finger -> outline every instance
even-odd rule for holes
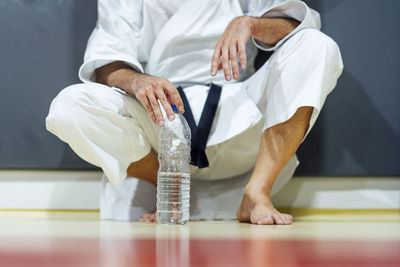
[[[218,71],[222,70],[223,68],[222,64],[219,62],[218,69]]]
[[[219,44],[217,42],[217,44],[214,49],[213,55],[211,61],[211,75],[214,76],[215,76],[217,71],[218,71],[218,67],[221,51]]]
[[[150,103],[152,109],[155,115],[156,119],[156,124],[160,125],[158,126],[163,126],[164,124],[163,116],[162,115],[159,104],[154,95],[155,94],[148,94],[147,97]]]
[[[238,63],[237,50],[236,46],[231,46],[230,49],[230,60],[233,76],[234,79],[237,80],[238,80],[239,76],[239,70]]]
[[[135,96],[144,107],[146,111],[149,115],[151,119],[154,123],[158,123],[156,121],[156,117],[151,107],[150,102],[149,102],[147,97],[145,93],[143,92],[144,93],[139,93]]]
[[[247,66],[247,60],[246,47],[245,43],[238,42],[238,51],[240,62],[240,63],[242,70],[245,70]]]
[[[229,61],[229,52],[227,47],[225,45],[222,49],[222,53],[221,58],[220,60],[223,67],[225,78],[228,81],[232,80],[231,79],[231,73]]]
[[[183,102],[179,93],[177,89],[169,82],[165,85],[165,88],[167,92],[167,97],[170,98],[171,104],[175,104],[175,105],[181,113],[184,113],[184,107]]]
[[[162,88],[160,88],[156,90],[156,95],[162,105],[163,106],[169,120],[171,121],[173,120],[175,116],[170,103],[169,103],[165,94]]]

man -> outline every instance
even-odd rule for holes
[[[313,125],[324,103],[326,97],[335,86],[343,67],[339,50],[335,42],[319,31],[320,25],[319,15],[301,1],[253,0],[203,0],[142,0],[99,0],[97,25],[89,40],[84,61],[79,73],[80,79],[85,83],[65,88],[53,101],[46,122],[48,129],[70,145],[73,150],[86,161],[102,168],[112,186],[123,184],[127,177],[134,177],[156,184],[158,164],[157,158],[158,146],[157,133],[164,124],[163,111],[169,121],[175,117],[170,104],[175,104],[182,113],[189,108],[198,125],[211,83],[223,87],[208,140],[206,151],[209,167],[203,168],[191,167],[193,182],[200,179],[208,179],[211,187],[213,181],[223,184],[217,193],[223,196],[234,182],[240,180],[243,195],[231,194],[222,201],[232,203],[241,198],[236,214],[237,220],[259,224],[291,224],[293,219],[291,215],[281,213],[275,209],[271,201],[272,190],[279,176],[286,176],[286,181],[293,174],[294,168],[285,173],[285,167],[296,162],[295,152]],[[260,69],[254,72],[253,65],[256,48],[275,52]],[[177,86],[182,86],[190,107],[184,106]],[[140,218],[146,221],[155,221],[154,213],[150,210]],[[232,179],[251,172],[250,178]],[[135,199],[142,192],[136,187]],[[192,183],[192,193],[197,187]]]

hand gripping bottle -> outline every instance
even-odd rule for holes
[[[160,129],[159,136],[159,154],[158,152],[159,167],[157,181],[157,209],[156,214],[158,223],[163,224],[186,224],[189,220],[190,194],[190,172],[189,168],[190,160],[190,149],[191,131],[186,120],[183,115],[178,113],[176,106],[172,105],[175,115],[175,119],[171,121],[165,118],[165,125]]]

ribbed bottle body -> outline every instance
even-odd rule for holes
[[[172,121],[165,120],[165,125],[160,129],[158,158],[159,160],[159,167],[157,181],[157,210],[156,214],[158,223],[163,224],[184,224],[189,221],[190,195],[190,173],[189,169],[190,157],[190,129],[184,117],[180,114],[175,114],[175,119]]]

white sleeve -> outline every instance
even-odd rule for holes
[[[319,13],[312,9],[307,6],[304,2],[297,0],[286,0],[288,1],[277,0],[273,1],[269,0],[261,1],[254,1],[259,3],[255,4],[250,4],[248,11],[249,15],[268,18],[275,17],[291,18],[296,20],[300,22],[300,23],[293,31],[283,38],[273,46],[264,43],[252,37],[255,46],[262,50],[267,51],[272,51],[278,48],[286,41],[296,33],[304,29],[308,28],[321,29],[321,24],[320,17]],[[251,0],[248,2],[252,2]]]
[[[141,0],[98,0],[98,18],[96,26],[89,39],[84,57],[84,62],[79,71],[79,78],[84,82],[94,82],[96,79],[95,74],[95,70],[100,67],[115,61],[123,61],[139,72],[143,72],[143,69],[137,58],[138,56],[138,49],[140,37],[140,30],[142,23]]]

